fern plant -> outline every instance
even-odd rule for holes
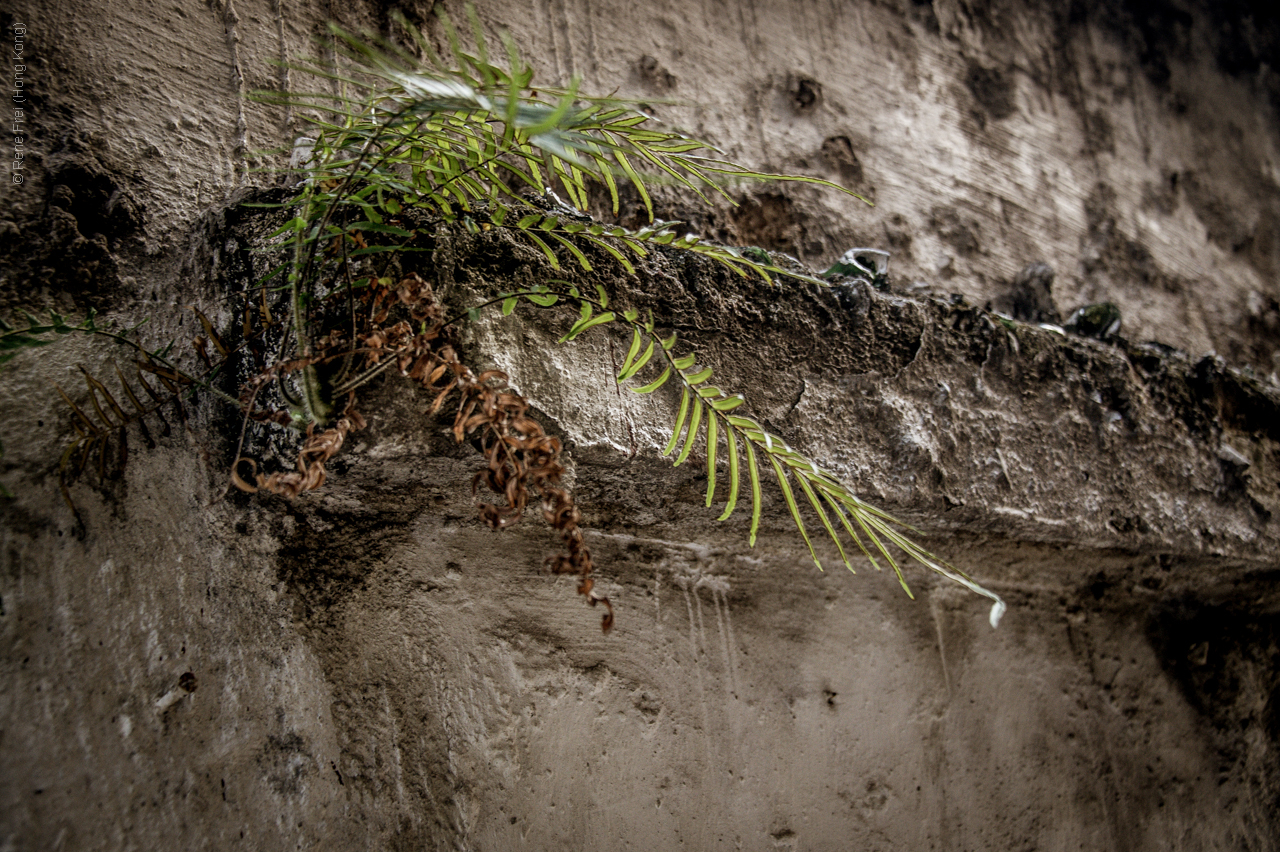
[[[409,250],[417,235],[400,216],[410,207],[426,211],[439,220],[475,231],[501,228],[538,249],[554,271],[571,262],[584,273],[593,272],[588,246],[614,260],[628,273],[657,245],[694,252],[744,276],[757,275],[770,284],[779,276],[823,281],[772,265],[768,255],[707,243],[667,222],[656,221],[648,184],[658,181],[685,190],[705,202],[713,192],[733,202],[724,185],[733,181],[797,181],[848,190],[817,178],[759,173],[726,160],[712,146],[660,125],[630,101],[583,96],[575,79],[567,88],[533,87],[533,72],[504,33],[505,67],[491,60],[483,27],[469,8],[473,45],[469,50],[446,14],[439,17],[450,50],[447,62],[411,27],[421,59],[386,41],[369,42],[332,27],[344,64],[298,63],[292,68],[330,83],[334,91],[315,95],[261,93],[260,98],[299,110],[312,122],[315,137],[299,158],[305,179],[298,195],[288,203],[297,213],[277,234],[294,255],[283,268],[292,305],[292,335],[300,362],[317,357],[309,337],[310,306],[323,295],[366,288],[382,279],[364,258]],[[681,402],[665,453],[683,465],[700,440],[706,451],[708,508],[715,502],[722,440],[728,491],[720,520],[731,517],[744,490],[750,494],[750,545],[756,541],[762,502],[762,462],[766,462],[814,562],[822,567],[804,518],[811,513],[852,571],[844,541],[852,542],[877,568],[887,561],[909,595],[910,589],[890,548],[994,601],[991,622],[995,625],[1005,605],[999,598],[913,542],[893,517],[861,500],[842,481],[738,411],[744,400],[711,384],[712,373],[693,353],[677,354],[677,337],[660,338],[651,319],[642,322],[633,308],[616,314],[603,287],[587,295],[568,282],[552,281],[534,290],[505,294],[491,301],[507,316],[523,301],[544,309],[568,303],[580,314],[562,344],[594,328],[620,323],[629,327],[632,342],[617,379],[624,383],[658,367],[660,374],[632,390],[650,394],[673,380],[681,389]],[[301,367],[298,380],[284,390],[300,421],[323,427],[334,414],[334,400],[393,359],[383,357],[364,372],[342,371],[327,383],[319,376],[319,362]],[[652,224],[636,231],[585,217],[592,180],[607,189],[615,215],[620,208],[619,184],[634,188]],[[529,193],[543,194],[542,209],[530,209]]]
[[[475,442],[487,462],[474,481],[497,495],[499,503],[480,503],[481,516],[496,528],[519,520],[532,495],[540,500],[544,517],[561,535],[567,552],[549,559],[553,571],[580,575],[579,594],[606,607],[605,630],[613,623],[610,601],[593,590],[591,558],[579,526],[581,516],[561,482],[560,443],[530,417],[527,403],[497,371],[474,372],[460,360],[451,335],[458,325],[497,305],[505,317],[523,303],[547,310],[567,305],[579,314],[561,344],[597,328],[622,326],[630,333],[630,344],[618,378],[643,395],[676,385],[682,396],[665,453],[684,465],[697,445],[705,448],[708,508],[724,494],[723,521],[746,502],[750,511],[749,545],[757,540],[766,481],[773,479],[815,563],[822,568],[810,530],[821,527],[851,571],[850,543],[879,570],[883,559],[912,594],[894,551],[992,600],[993,627],[1004,610],[1004,601],[911,540],[900,521],[863,501],[837,477],[743,414],[744,398],[711,384],[713,371],[633,308],[617,311],[603,285],[584,290],[560,279],[498,296],[448,318],[430,283],[402,265],[438,227],[505,232],[539,252],[553,272],[571,266],[590,277],[596,263],[613,262],[629,275],[654,250],[694,252],[741,276],[758,276],[767,283],[796,277],[826,287],[826,281],[775,265],[767,253],[713,244],[655,217],[649,186],[666,184],[708,202],[737,181],[796,181],[848,191],[819,178],[761,173],[730,162],[710,145],[658,124],[632,101],[582,95],[576,81],[565,87],[533,87],[533,73],[506,34],[501,39],[504,64],[493,60],[476,14],[468,8],[474,46],[468,49],[447,15],[439,14],[449,53],[441,58],[424,36],[410,29],[418,53],[330,28],[339,63],[295,62],[291,67],[330,88],[324,93],[256,93],[262,101],[287,106],[312,125],[293,151],[294,197],[275,205],[289,215],[265,250],[286,255],[246,299],[243,349],[257,366],[233,398],[245,418],[231,480],[238,488],[293,496],[324,484],[326,463],[365,422],[357,410],[357,391],[385,371],[398,373],[434,392],[431,413],[455,401],[454,437]],[[248,424],[253,420],[289,426],[303,434],[295,470],[266,473],[242,453]],[[122,405],[97,403],[106,388],[89,378],[96,418],[69,400],[81,432],[68,457],[106,447],[101,435],[122,428],[131,416]],[[638,230],[596,221],[584,214],[594,186],[608,193],[615,215],[621,206],[621,186],[633,189],[651,222]],[[136,421],[160,402],[136,398],[121,375]],[[223,361],[233,353],[201,313],[204,330]],[[169,365],[164,373],[170,383],[213,387]],[[221,369],[200,345],[208,377]]]

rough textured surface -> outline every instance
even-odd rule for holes
[[[875,209],[817,192],[765,189],[692,220],[710,235],[792,253],[821,268],[853,244],[891,249],[893,291],[743,283],[675,253],[660,253],[633,279],[602,263],[600,278],[621,302],[652,308],[777,432],[925,531],[929,545],[1004,595],[1012,606],[999,631],[987,627],[983,600],[915,572],[912,602],[889,575],[814,570],[777,499],[769,495],[761,543],[748,550],[742,514],[721,525],[701,506],[706,471],[660,458],[675,400],[617,393],[609,379],[620,345],[602,334],[554,348],[568,316],[530,312],[472,327],[465,349],[473,364],[503,367],[570,447],[576,493],[619,625],[606,637],[566,582],[540,573],[554,536],[533,522],[497,534],[480,525],[469,497],[475,453],[455,446],[410,387],[389,379],[365,399],[370,425],[335,462],[325,490],[294,502],[222,494],[234,419],[208,405],[152,452],[138,447],[120,480],[73,489],[83,525],[62,504],[51,472],[71,429],[49,380],[76,388],[76,364],[105,365],[120,352],[74,338],[1,367],[0,482],[18,495],[0,508],[0,848],[653,849],[1275,849],[1280,830],[1280,593],[1276,593],[1280,396],[1274,381],[1280,193],[1276,27],[1258,5],[1138,2],[1078,4],[1054,13],[1014,3],[740,4],[483,3],[485,20],[511,29],[547,76],[584,75],[593,88],[704,104],[656,108],[754,166],[819,173],[876,199]],[[289,141],[291,117],[237,100],[240,92],[281,82],[266,60],[300,51],[326,18],[385,27],[386,4],[101,1],[5,11],[0,24],[26,23],[32,102],[28,182],[4,187],[2,306],[100,307],[129,323],[150,316],[155,341],[197,334],[189,303],[230,324],[217,299],[260,269],[263,220],[232,205],[253,182],[238,155]],[[548,274],[539,255],[495,235],[439,234],[425,268],[453,305]],[[1123,338],[1110,344],[1000,320],[984,304],[1013,313],[1042,259],[1056,271],[1047,305],[1040,290],[1021,312],[1113,300],[1124,314]]]

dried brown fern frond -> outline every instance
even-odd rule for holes
[[[553,573],[579,575],[578,591],[592,607],[602,603],[607,610],[602,619],[602,630],[608,633],[615,619],[610,599],[594,591],[593,562],[580,527],[581,515],[567,489],[562,487],[561,440],[546,433],[543,427],[528,414],[529,402],[506,385],[507,375],[494,369],[477,375],[459,360],[453,346],[442,343],[443,313],[428,284],[416,276],[401,282],[396,292],[415,315],[430,317],[431,327],[417,336],[398,357],[402,373],[437,394],[430,408],[435,413],[454,390],[459,395],[452,432],[459,443],[473,434],[487,463],[473,478],[473,495],[477,495],[481,484],[503,499],[498,504],[477,501],[482,519],[493,528],[501,528],[520,521],[531,497],[539,497],[544,520],[559,533],[567,551],[546,559]]]
[[[128,436],[130,427],[136,428],[147,448],[155,448],[155,441],[147,420],[156,421],[161,436],[167,437],[172,430],[162,410],[170,405],[181,420],[186,421],[181,395],[190,385],[189,378],[149,359],[135,361],[132,384],[117,364],[112,365],[126,401],[123,405],[104,384],[83,367],[79,367],[88,389],[89,411],[73,400],[63,388],[55,383],[55,388],[72,412],[76,437],[65,450],[59,464],[60,490],[68,506],[76,513],[69,488],[92,467],[102,482],[117,475],[123,470],[128,458]],[[160,385],[160,391],[143,374],[150,373]]]
[[[532,500],[540,503],[544,520],[560,534],[566,551],[547,558],[546,563],[553,573],[579,575],[578,591],[591,606],[605,605],[602,628],[607,633],[614,623],[610,599],[594,591],[593,564],[580,527],[581,515],[562,480],[561,442],[529,415],[529,401],[506,386],[507,375],[494,369],[477,374],[463,363],[444,334],[445,314],[430,284],[413,272],[394,282],[387,278],[371,280],[359,296],[369,318],[353,342],[340,331],[317,336],[313,354],[276,365],[249,382],[243,405],[248,418],[289,423],[289,415],[282,412],[258,412],[253,406],[259,389],[270,383],[329,363],[361,361],[362,371],[349,376],[339,375],[330,393],[345,392],[346,399],[333,425],[320,431],[314,422],[307,424],[306,438],[297,456],[296,470],[261,474],[254,460],[237,456],[231,483],[249,493],[261,490],[290,498],[323,486],[326,478],[325,465],[341,448],[347,434],[365,427],[365,420],[354,410],[356,390],[371,377],[391,368],[432,393],[429,414],[437,414],[449,400],[457,399],[451,430],[456,442],[471,441],[481,451],[486,464],[473,476],[472,489],[481,519],[495,529],[518,523]],[[397,311],[409,314],[420,330],[404,318],[384,327]],[[500,498],[496,503],[480,500],[481,485]],[[241,464],[250,466],[249,479],[240,475]]]
[[[313,423],[308,426],[307,437],[298,453],[296,471],[278,472],[266,475],[257,472],[257,466],[255,460],[239,458],[232,472],[232,482],[241,490],[252,493],[260,489],[285,497],[295,497],[306,491],[317,489],[324,484],[326,477],[325,463],[340,451],[348,433],[365,428],[366,423],[359,413],[348,407],[347,411],[337,420],[334,426],[317,433]],[[250,483],[238,474],[239,463],[248,463],[253,471],[254,483]]]

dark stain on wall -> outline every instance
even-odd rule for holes
[[[1280,613],[1244,612],[1231,603],[1210,603],[1190,596],[1158,606],[1149,617],[1147,632],[1164,668],[1179,687],[1189,704],[1207,719],[1218,752],[1222,776],[1237,776],[1247,782],[1247,794],[1258,813],[1280,813],[1280,672]]]
[[[972,60],[966,70],[964,82],[967,89],[988,117],[995,120],[1000,120],[1010,117],[1016,110],[1016,86],[1010,73],[997,68],[988,68]]]

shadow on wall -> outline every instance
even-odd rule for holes
[[[1166,671],[1178,685],[1189,703],[1206,719],[1220,758],[1221,781],[1234,776],[1248,800],[1245,813],[1280,813],[1280,649],[1280,613],[1259,613],[1240,606],[1239,602],[1213,603],[1187,597],[1158,607],[1149,617],[1146,632]]]

